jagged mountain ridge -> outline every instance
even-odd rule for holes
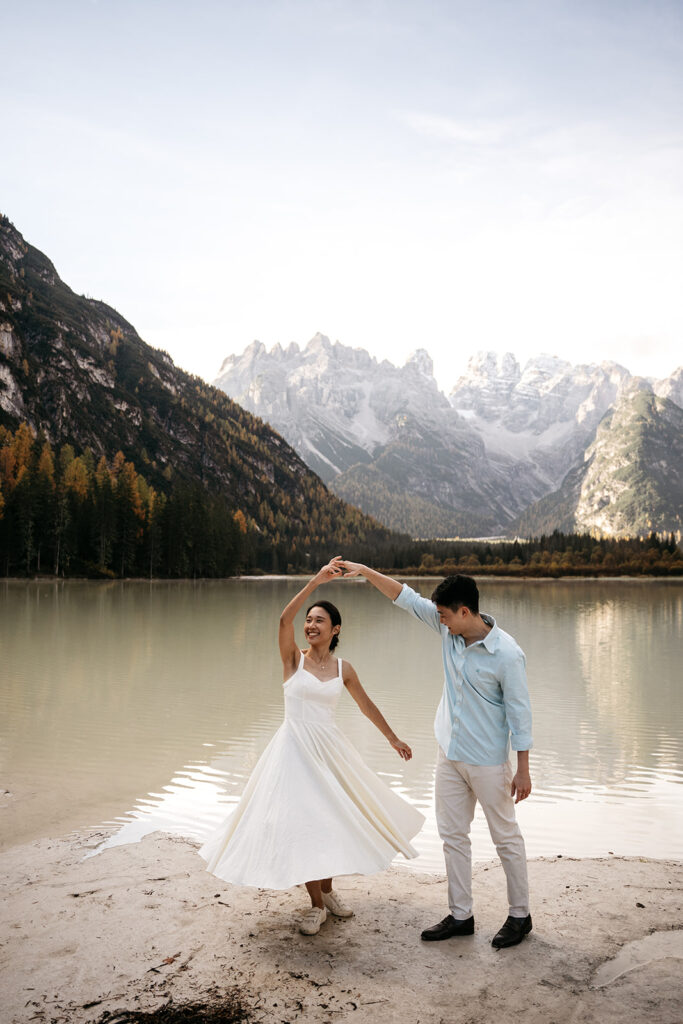
[[[268,413],[267,419],[277,430],[284,426],[294,446],[327,483],[358,462],[369,461],[371,453],[391,439],[390,420],[397,402],[403,412],[417,411],[417,401],[411,402],[410,385],[417,385],[421,399],[427,398],[443,409],[449,410],[449,403],[439,391],[432,376],[431,360],[426,366],[419,353],[401,369],[384,360],[381,364],[365,351],[331,343],[327,337],[317,333],[303,350],[294,342],[285,349],[276,344],[268,353],[262,342],[254,341],[239,357],[230,356],[225,359],[215,383],[251,411],[259,409]],[[378,375],[382,381],[381,393],[372,384]]]
[[[635,380],[626,368],[615,363],[576,366],[552,356],[538,356],[522,368],[512,354],[477,353],[446,399],[435,382],[428,352],[418,349],[402,368],[373,358],[363,349],[352,349],[318,334],[302,349],[297,344],[267,350],[256,341],[240,355],[226,358],[215,384],[276,427],[325,478],[336,492],[388,524],[420,536],[482,535],[513,530],[534,503],[558,490],[570,469],[580,466],[603,418]],[[683,369],[662,381],[640,385],[675,403],[683,394]]]
[[[466,534],[497,531],[528,503],[519,499],[520,480],[511,473],[511,460],[503,454],[484,459],[484,446],[478,433],[455,411],[434,380],[432,360],[424,350],[417,350],[402,368],[385,361],[379,362],[362,349],[350,349],[318,333],[303,350],[293,343],[286,350],[277,345],[268,353],[261,342],[253,342],[241,356],[228,356],[215,383],[251,411],[264,418],[287,439],[337,494],[393,527],[418,536]],[[531,484],[534,495],[543,493],[541,486]]]
[[[498,452],[532,465],[549,491],[559,485],[571,464],[579,458],[594,436],[598,424],[631,376],[625,368],[615,363],[605,362],[598,365],[574,365],[556,357],[544,355],[529,360],[523,370],[511,352],[501,356],[488,352],[475,354],[470,360],[466,372],[455,385],[449,396],[452,405],[481,434],[489,453]]]
[[[282,437],[219,390],[176,367],[169,355],[147,345],[120,314],[104,303],[76,295],[59,277],[49,258],[27,243],[7,218],[0,215],[0,423],[14,430],[23,421],[55,445],[67,443],[111,460],[119,449],[162,492],[180,483],[199,485],[246,514],[259,531],[265,514],[285,540],[308,542],[325,522],[330,543],[340,543],[342,538],[387,535],[386,529],[346,505],[325,486]]]

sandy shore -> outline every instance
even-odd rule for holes
[[[540,859],[530,862],[534,925],[533,934],[515,949],[495,952],[489,941],[506,916],[504,877],[497,862],[475,867],[476,934],[432,945],[420,942],[419,930],[447,913],[445,879],[394,868],[376,877],[341,879],[337,886],[357,911],[351,920],[328,919],[317,937],[300,936],[294,922],[307,905],[303,888],[281,893],[229,887],[206,873],[192,842],[157,834],[134,846],[117,847],[85,860],[84,856],[102,839],[94,835],[41,840],[0,855],[2,942],[0,949],[0,1019],[6,1024],[97,1021],[105,1012],[208,999],[239,985],[256,1021],[490,1024],[517,1019],[534,1024],[682,1023],[683,1013],[683,864],[667,861],[613,858],[592,860]]]

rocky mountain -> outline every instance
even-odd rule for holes
[[[499,356],[490,352],[476,354],[469,362],[466,374],[459,379],[449,396],[452,405],[481,436],[489,453],[505,454],[522,464],[533,467],[536,483],[530,499],[559,485],[569,466],[580,457],[592,439],[598,424],[630,378],[629,371],[615,363],[576,366],[552,356],[544,355],[530,359],[522,370],[512,353]]]
[[[410,532],[414,536],[449,536],[496,532],[529,502],[517,500],[518,481],[509,486],[511,460],[504,454],[486,458],[483,439],[453,407],[434,381],[432,360],[424,350],[417,350],[402,368],[373,358],[365,350],[348,348],[318,333],[303,350],[295,343],[284,349],[277,345],[268,353],[261,342],[254,342],[239,356],[228,356],[215,383],[246,408],[265,419],[286,438],[337,494],[394,528]]]
[[[683,368],[661,381],[634,381],[627,369],[615,363],[576,366],[552,356],[538,356],[521,368],[513,354],[477,353],[446,399],[435,382],[429,353],[419,349],[402,368],[373,358],[365,351],[340,345],[319,334],[306,346],[275,347],[269,352],[256,341],[239,356],[228,356],[215,383],[247,408],[272,424],[341,496],[395,528],[409,531],[414,536],[491,535],[542,521],[550,531],[568,521],[564,513],[526,519],[523,514],[546,496],[556,508],[554,496],[571,470],[581,471],[602,419],[635,389],[644,389],[679,406],[683,401]],[[622,533],[636,528],[622,516],[614,516],[613,528]],[[608,463],[598,461],[603,474],[610,472]],[[653,429],[668,430],[658,417]],[[618,434],[623,422],[618,416],[613,428]],[[575,522],[590,522],[583,514]]]
[[[344,348],[318,333],[303,351],[294,342],[285,349],[276,344],[269,353],[261,342],[255,341],[240,355],[226,358],[214,383],[247,409],[264,418],[287,438],[309,465],[327,482],[357,463],[370,461],[370,452],[388,440],[389,432],[381,408],[377,408],[372,381],[378,370],[378,363],[365,350]],[[401,390],[400,372],[386,361],[379,372],[390,388]]]
[[[70,444],[111,461],[120,449],[155,488],[167,493],[180,484],[197,485],[241,512],[264,544],[281,544],[284,564],[297,544],[310,549],[324,540],[325,545],[388,537],[388,531],[334,496],[280,435],[217,389],[178,368],[167,354],[148,346],[120,314],[102,302],[76,295],[59,277],[50,259],[26,242],[6,217],[0,217],[0,425],[13,429],[23,422],[54,445]]]
[[[587,448],[581,460],[565,477],[559,489],[529,507],[514,526],[523,535],[536,535],[555,529],[571,532],[591,532],[610,536],[641,535],[656,531],[678,534],[683,530],[683,409],[669,399],[655,394],[648,383],[635,377],[621,392],[617,400],[598,425],[594,440]]]
[[[654,393],[661,397],[669,399],[680,407],[683,407],[683,367],[679,367],[670,377],[660,380],[654,383],[653,388]]]

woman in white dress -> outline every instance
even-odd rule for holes
[[[330,656],[340,638],[341,618],[335,606],[323,600],[307,609],[304,631],[308,648],[302,652],[295,642],[294,619],[308,597],[318,586],[342,575],[339,556],[322,568],[288,604],[280,616],[279,642],[284,674],[285,719],[256,765],[238,806],[199,851],[209,871],[227,882],[281,890],[305,882],[312,905],[299,927],[303,934],[317,934],[328,913],[345,918],[353,914],[331,887],[335,875],[368,874],[385,869],[399,852],[408,859],[418,855],[409,842],[423,825],[424,817],[374,775],[336,725],[332,715],[344,687],[403,760],[411,759],[411,748],[397,737],[361,685],[350,663]]]

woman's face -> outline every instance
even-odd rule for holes
[[[323,608],[315,606],[311,608],[306,617],[304,631],[306,639],[309,644],[324,646],[330,644],[334,635],[339,632],[340,626],[333,626],[329,613]]]

